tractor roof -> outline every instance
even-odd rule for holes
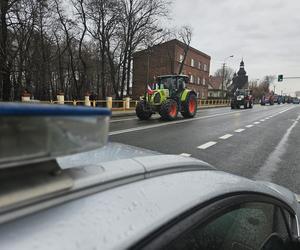
[[[182,74],[178,75],[163,75],[157,76],[157,78],[161,78],[174,77],[190,77],[186,75],[180,75]]]

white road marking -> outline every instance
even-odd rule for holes
[[[204,144],[197,147],[199,149],[206,149],[216,144],[217,144],[217,142],[211,141],[209,142],[208,142]]]
[[[118,119],[114,119],[110,120],[111,123],[118,122],[127,121],[132,120],[136,120],[139,118],[134,117],[136,118],[132,118]]]
[[[254,122],[254,124],[260,124],[260,122]]]
[[[137,127],[126,129],[109,132],[109,134],[110,136],[115,135],[133,132],[136,131],[144,130],[149,129],[160,127],[174,125],[172,124],[177,124],[199,120],[221,116],[230,115],[242,112],[245,112],[243,111],[235,111],[237,112],[232,112],[220,113],[212,115],[197,117],[190,119],[186,119],[169,122],[159,123],[161,124],[155,124]],[[247,111],[246,109],[245,111]]]
[[[271,153],[265,162],[265,164],[260,168],[258,172],[254,177],[254,179],[257,179],[267,181],[272,181],[272,178],[276,172],[280,169],[281,165],[281,157],[286,153],[287,147],[287,143],[290,135],[293,129],[297,124],[300,118],[300,114],[295,121],[293,123],[287,130],[273,152]]]
[[[233,131],[239,133],[244,131],[246,129],[238,129]]]
[[[264,122],[265,120],[266,119],[261,119],[260,122]]]
[[[180,155],[182,156],[189,157],[191,156],[191,154],[185,153],[181,153]]]
[[[220,137],[219,138],[219,139],[223,139],[224,140],[229,138],[233,136],[232,134],[226,134]]]
[[[248,125],[245,127],[250,128],[254,126],[255,125],[250,124],[252,125]]]

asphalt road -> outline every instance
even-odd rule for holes
[[[263,106],[256,105],[252,110],[232,110],[228,108],[218,108],[199,111],[196,117],[192,119],[185,119],[179,118],[173,122],[165,122],[155,116],[148,121],[140,121],[134,117],[112,119],[110,125],[110,141],[119,142],[169,154],[180,154],[197,158],[207,162],[219,169],[250,178],[271,181],[287,187],[295,192],[300,193],[300,105],[286,104],[285,105]]]

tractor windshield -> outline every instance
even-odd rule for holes
[[[158,81],[159,89],[170,89],[168,90],[176,88],[176,77],[162,77],[164,78],[159,78]]]

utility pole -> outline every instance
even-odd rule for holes
[[[224,95],[224,86],[225,70],[226,60],[230,58],[232,58],[235,56],[233,55],[229,56],[224,59],[222,70],[222,90],[221,88],[222,98],[226,97]]]
[[[224,98],[224,84],[225,70],[225,62],[223,63],[222,72],[222,98]]]

